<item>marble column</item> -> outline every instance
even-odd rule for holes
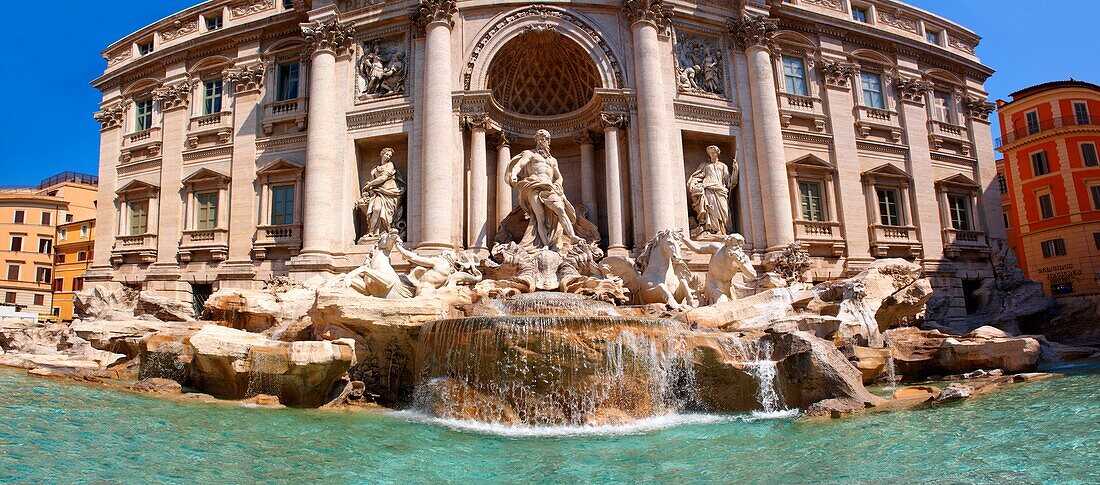
[[[573,137],[573,141],[579,145],[581,158],[580,160],[581,170],[581,203],[585,207],[587,219],[595,224],[598,224],[597,199],[595,164],[595,148],[593,139],[590,133],[586,131]]]
[[[333,219],[343,212],[332,210],[333,188],[341,185],[335,176],[340,172],[336,166],[344,133],[338,121],[340,114],[336,67],[337,54],[345,52],[350,48],[354,31],[334,20],[303,25],[303,32],[312,51],[310,69],[308,124],[307,133],[308,141],[304,178],[305,184],[303,199],[303,248],[299,256],[303,258],[318,257],[324,258],[333,254],[339,223]]]
[[[496,139],[497,152],[496,173],[496,199],[495,218],[494,222],[497,228],[503,220],[510,214],[513,209],[513,190],[508,181],[508,167],[511,160],[510,144],[512,136],[502,131]]]
[[[451,34],[454,23],[452,17],[457,11],[456,1],[452,0],[421,0],[413,13],[415,23],[423,29],[425,41],[425,49],[423,89],[423,110],[420,114],[422,143],[421,158],[421,240],[418,247],[433,249],[453,248],[456,241],[452,222],[461,212],[454,207],[455,192],[452,175],[457,154],[454,137],[457,131],[452,114],[452,91]]]
[[[470,152],[469,165],[470,189],[467,244],[470,249],[483,256],[488,254],[488,179],[486,141],[486,131],[490,120],[483,115],[468,116],[464,121],[470,131]]]
[[[624,9],[630,21],[633,40],[641,156],[645,163],[641,164],[642,195],[644,199],[645,229],[643,233],[648,239],[659,230],[677,228],[677,203],[678,189],[671,187],[674,176],[673,158],[670,145],[673,122],[667,115],[666,103],[669,92],[665,89],[664,80],[672,75],[663,71],[661,43],[658,38],[658,31],[670,21],[671,9],[658,0],[629,0],[624,3]]]
[[[795,240],[789,188],[787,181],[785,157],[774,73],[768,42],[778,28],[776,20],[761,16],[746,15],[738,19],[730,20],[729,31],[744,48],[746,56],[754,131],[762,205],[768,251],[774,251]]]
[[[608,255],[626,255],[627,251],[624,242],[623,200],[622,181],[619,150],[619,133],[624,124],[626,119],[625,115],[604,113],[601,117],[601,124],[603,128],[604,138],[605,171],[607,223],[608,231]]]

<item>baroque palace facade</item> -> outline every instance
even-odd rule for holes
[[[513,155],[535,147],[535,131],[547,129],[569,201],[599,232],[600,246],[609,254],[634,254],[660,229],[680,228],[695,238],[706,226],[688,186],[716,146],[729,176],[726,230],[743,234],[754,263],[764,264],[768,254],[796,241],[815,258],[809,278],[823,280],[856,272],[878,257],[900,257],[922,262],[953,316],[965,313],[964,289],[992,276],[990,239],[1004,237],[984,82],[994,72],[975,57],[978,35],[948,20],[893,0],[683,1],[666,0],[498,1],[472,0],[211,0],[169,17],[107,47],[107,71],[92,83],[103,92],[98,234],[89,284],[127,284],[184,301],[219,286],[255,286],[275,276],[302,278],[361,265],[373,240],[371,214],[359,202],[379,174],[388,175],[392,224],[409,247],[428,252],[455,247],[484,255],[505,233],[501,222],[517,207],[507,169]],[[706,257],[696,255],[691,264],[705,269]]]

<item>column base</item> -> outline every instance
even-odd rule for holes
[[[607,252],[606,256],[611,257],[613,256],[618,257],[629,257],[630,253],[629,249],[622,245],[616,245],[614,246],[609,246]]]
[[[456,250],[456,248],[453,244],[433,242],[420,242],[415,249],[418,252],[423,252],[424,255],[434,255],[438,254],[444,250]]]

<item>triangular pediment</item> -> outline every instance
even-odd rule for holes
[[[892,164],[887,163],[865,172],[861,175],[864,179],[871,178],[894,179],[899,179],[910,180],[911,178],[910,174]]]
[[[303,170],[304,166],[280,158],[262,167],[257,171],[257,175],[266,175],[276,173],[295,172],[299,172]]]
[[[189,184],[206,181],[228,181],[231,177],[207,168],[201,168],[189,176],[183,179],[182,183]]]
[[[150,192],[154,193],[159,191],[159,187],[140,180],[132,180],[116,190],[116,194],[121,194],[143,192]]]
[[[962,174],[956,174],[949,177],[936,181],[935,184],[938,187],[950,187],[963,188],[972,190],[982,188],[979,184],[970,178]]]
[[[817,168],[831,170],[834,168],[832,164],[825,160],[813,154],[809,154],[789,162],[788,165],[810,168]]]

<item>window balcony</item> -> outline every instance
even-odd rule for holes
[[[876,130],[884,131],[888,133],[890,141],[894,143],[901,143],[902,133],[900,121],[896,111],[865,106],[856,106],[856,125],[857,131],[860,137],[867,138]]]
[[[961,155],[966,156],[970,156],[971,152],[971,142],[967,127],[942,121],[929,120],[929,137],[932,150],[941,150],[946,143],[949,147],[957,147]]]
[[[871,240],[872,252],[875,257],[920,257],[922,250],[922,246],[919,240],[916,226],[891,226],[874,223],[871,227]]]
[[[306,97],[300,97],[298,98],[270,103],[264,105],[264,114],[262,126],[263,131],[266,136],[270,136],[274,134],[276,125],[289,124],[293,124],[298,132],[303,132],[306,128],[308,101]]]
[[[288,250],[291,256],[297,255],[302,246],[302,234],[301,224],[288,224],[284,225],[262,225],[257,227],[253,248],[254,257],[259,260],[266,259],[269,251],[273,249],[283,249]]]
[[[212,141],[216,144],[228,144],[231,139],[233,118],[231,111],[224,110],[219,112],[207,115],[195,116],[190,119],[188,127],[187,140],[188,147],[192,149],[197,148],[201,142]]]
[[[952,259],[957,258],[968,251],[980,255],[988,255],[990,252],[990,247],[984,232],[975,230],[960,230],[948,227],[943,229],[943,236],[945,256]]]
[[[1022,123],[1013,127],[1013,129],[1005,131],[1005,136],[994,140],[994,146],[998,148],[1004,144],[1010,144],[1037,135],[1047,132],[1064,128],[1077,127],[1083,127],[1095,129],[1100,129],[1100,116],[1091,116],[1083,114],[1082,115],[1053,118],[1041,120],[1036,124],[1032,124]]]
[[[123,137],[120,158],[121,163],[125,164],[136,159],[153,158],[160,156],[162,143],[161,127],[153,127],[148,129],[138,131],[128,134]]]
[[[841,223],[834,221],[819,221],[795,220],[796,239],[803,247],[812,254],[838,257],[843,256],[846,245],[841,230]]]
[[[809,121],[809,125],[816,131],[824,131],[826,126],[826,119],[820,99],[816,97],[780,92],[780,117],[782,125],[785,129],[796,119],[804,119]]]
[[[152,263],[156,261],[157,253],[157,236],[154,234],[140,234],[142,235],[124,236],[117,236],[114,242],[111,254],[111,260],[113,264],[120,264],[128,260],[135,260],[140,263]]]
[[[215,228],[213,229],[194,229],[182,231],[179,252],[179,258],[181,262],[190,262],[194,252],[209,252],[212,260],[217,261],[223,261],[227,258],[228,250],[228,230],[224,228]]]

